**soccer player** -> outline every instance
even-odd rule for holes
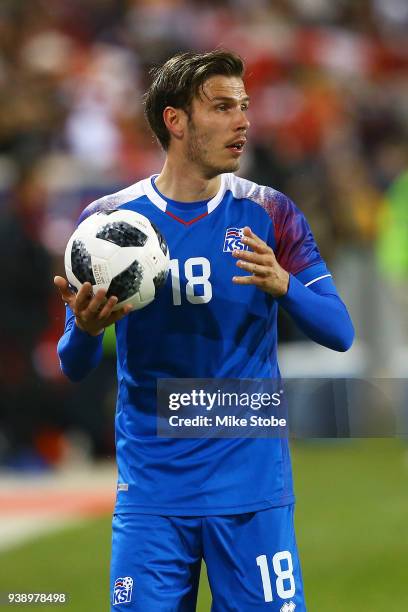
[[[215,612],[239,611],[304,612],[305,604],[293,523],[294,497],[287,439],[246,438],[222,439],[213,437],[190,439],[163,438],[156,436],[156,382],[162,378],[247,378],[278,379],[276,318],[279,305],[286,310],[304,333],[318,343],[338,351],[347,351],[355,335],[350,318],[316,245],[305,217],[289,198],[270,187],[258,185],[236,176],[247,137],[249,100],[243,80],[244,65],[240,57],[230,52],[219,50],[203,54],[185,53],[171,58],[155,72],[145,99],[147,120],[167,155],[162,171],[112,195],[101,198],[84,210],[79,222],[96,211],[122,208],[137,211],[152,220],[166,237],[171,255],[170,273],[165,286],[151,305],[132,313],[127,306],[114,313],[115,296],[106,300],[102,289],[93,296],[88,282],[74,295],[63,277],[54,280],[67,306],[65,331],[57,346],[62,369],[73,382],[81,379],[100,362],[103,329],[116,322],[119,385],[116,418],[118,482],[114,517],[111,570],[111,610],[147,612],[186,612],[195,610],[201,559],[205,559]]]

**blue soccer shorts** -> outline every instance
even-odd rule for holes
[[[232,516],[182,517],[129,514],[114,515],[111,572],[111,612],[195,612],[201,563],[205,559],[213,600],[211,612],[253,612],[262,610],[272,612],[305,612],[302,579],[296,544],[293,519],[294,507],[291,505]]]

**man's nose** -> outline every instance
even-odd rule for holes
[[[250,126],[250,123],[247,117],[246,112],[247,111],[240,110],[237,118],[236,125],[236,129],[243,129],[247,130]]]

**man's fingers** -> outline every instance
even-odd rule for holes
[[[244,235],[242,239],[243,243],[248,246],[256,252],[261,253],[266,253],[273,252],[271,248],[248,227],[245,227],[243,231],[244,231]]]
[[[269,252],[267,253],[258,253],[253,251],[235,250],[232,254],[234,258],[241,260],[245,260],[246,261],[268,266],[273,266],[274,260]]]
[[[62,291],[68,288],[68,281],[64,278],[58,275],[54,277],[54,283],[59,290]]]
[[[250,247],[253,251],[261,254],[265,254],[271,252],[273,253],[272,249],[265,243],[261,242],[260,241],[250,237],[245,237],[241,240],[245,245]]]
[[[232,277],[232,281],[236,284],[241,285],[254,285],[258,286],[262,289],[265,285],[265,278],[258,275],[249,275],[247,276],[236,276]]]
[[[254,240],[260,244],[265,244],[265,242],[255,233],[254,233],[250,227],[246,226],[243,230],[244,236]]]
[[[92,287],[91,283],[85,282],[79,290],[76,297],[76,304],[75,302],[76,312],[82,311],[87,308],[93,296]]]
[[[98,320],[103,320],[111,315],[113,307],[116,305],[118,300],[116,296],[111,296],[103,306],[100,311],[98,315]]]
[[[75,301],[75,296],[70,289],[68,281],[64,278],[60,276],[54,276],[54,284],[58,289],[60,293],[62,300],[70,305]]]
[[[54,278],[54,283],[60,292],[62,298],[73,310],[79,327],[91,333],[95,332],[99,333],[105,328],[121,319],[132,311],[132,306],[128,305],[116,311],[112,311],[118,301],[117,296],[111,296],[106,300],[106,289],[99,289],[93,296],[92,285],[88,282],[84,283],[76,294],[71,291],[68,281],[59,275]]]
[[[246,261],[239,260],[236,265],[241,268],[257,276],[265,277],[269,275],[271,271],[270,267],[264,265]]]
[[[108,326],[114,323],[115,323],[127,315],[132,311],[132,306],[129,304],[118,310],[111,313],[106,322],[106,326]]]
[[[241,250],[234,250],[232,254],[234,258],[238,259],[236,265],[240,268],[258,276],[265,277],[269,275],[274,268],[276,263],[276,259],[271,248],[254,234],[255,238],[249,237],[243,238],[244,242],[255,249],[251,251]],[[248,228],[244,228],[248,233],[252,231]]]
[[[89,302],[87,309],[88,313],[92,315],[97,315],[101,310],[104,306],[106,301],[106,289],[99,289]]]

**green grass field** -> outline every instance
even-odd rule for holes
[[[297,531],[309,612],[402,612],[408,609],[408,446],[401,441],[385,440],[348,441],[293,444],[293,460],[297,497]],[[0,555],[0,591],[68,592],[71,602],[65,607],[24,606],[20,609],[71,610],[77,612],[102,612],[108,609],[108,573],[110,538],[110,517],[105,517],[34,541]],[[200,591],[198,612],[210,610],[210,593],[204,576]]]

